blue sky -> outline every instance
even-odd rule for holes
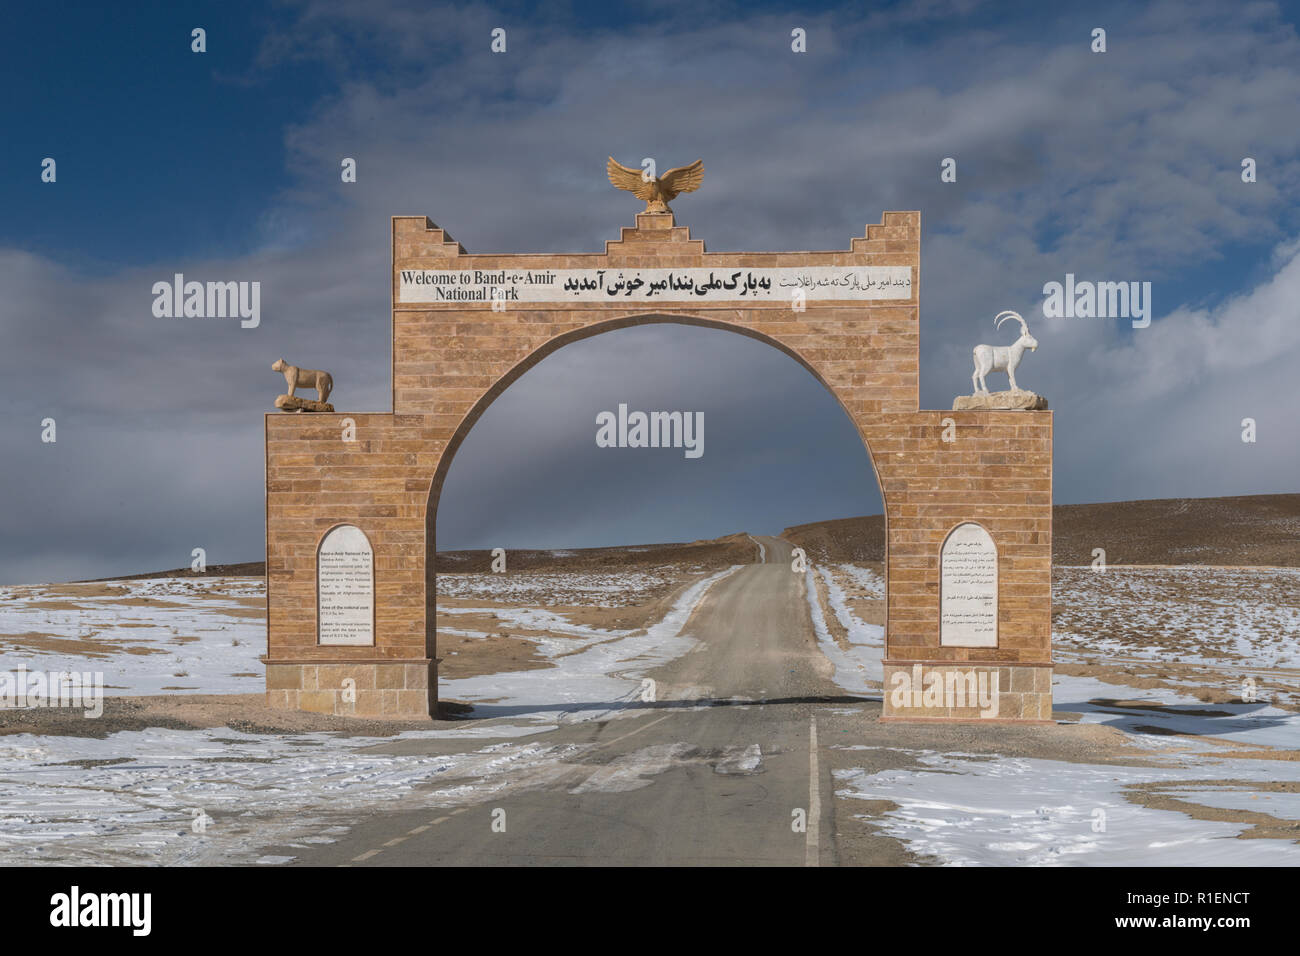
[[[1294,5],[1198,3],[1056,6],[937,0],[883,5],[651,4],[446,5],[318,0],[277,4],[76,4],[11,9],[0,49],[6,65],[5,148],[0,154],[0,323],[6,416],[0,424],[11,510],[0,521],[0,582],[81,577],[184,564],[192,546],[205,546],[213,563],[261,556],[261,416],[275,396],[274,357],[333,371],[341,410],[388,411],[387,227],[390,214],[427,214],[473,251],[598,251],[636,211],[603,180],[604,156],[670,166],[704,158],[705,186],[673,207],[710,249],[842,249],[885,209],[922,210],[922,408],[943,408],[969,386],[971,345],[995,339],[990,317],[1006,307],[1024,312],[1043,347],[1022,365],[1021,383],[1046,394],[1057,414],[1057,502],[1296,491],[1300,438],[1293,370],[1299,359],[1300,50]],[[878,496],[851,425],[802,368],[747,339],[695,329],[662,327],[596,337],[562,350],[517,382],[476,426],[447,479],[439,525],[440,547],[564,547],[776,531],[789,524],[878,510]],[[709,443],[704,461],[596,454],[593,414],[629,399],[653,408],[705,410]],[[175,273],[263,282],[261,328],[153,319],[149,286]],[[1152,281],[1156,320],[1148,330],[1112,320],[1048,320],[1040,314],[1041,286],[1072,272],[1081,278]],[[340,157],[358,158],[358,183],[339,183]],[[46,415],[60,422],[56,447],[38,442]],[[942,157],[958,158],[958,183],[939,182]],[[808,53],[789,51],[791,27],[807,29]],[[1239,422],[1258,419],[1259,442],[1243,446]],[[1259,182],[1240,182],[1241,157],[1257,159]],[[488,52],[494,26],[507,29],[507,54]],[[1107,29],[1107,53],[1089,51],[1092,27]],[[58,182],[40,182],[40,160],[57,159]],[[192,27],[207,29],[207,53],[190,52]]]
[[[260,25],[271,18],[233,4],[100,4],[18,5],[7,11],[4,50],[11,149],[4,152],[0,170],[9,184],[2,235],[6,242],[98,272],[156,261],[177,251],[206,255],[253,252],[258,239],[246,227],[292,179],[284,161],[283,127],[329,89],[333,81],[321,68],[275,71],[254,79],[249,68],[260,43]],[[57,189],[49,189],[30,173],[32,152],[57,158],[60,176]],[[189,29],[206,23],[211,51],[201,56],[190,52]]]
[[[270,37],[292,37],[313,4],[141,3],[110,7],[94,3],[67,3],[49,9],[29,6],[12,9],[3,43],[11,146],[0,158],[0,172],[8,186],[0,237],[6,244],[56,258],[90,275],[167,260],[178,254],[217,257],[252,254],[269,238],[256,224],[291,190],[306,189],[324,202],[335,182],[304,182],[287,163],[285,132],[359,81],[394,90],[423,76],[418,57],[392,55],[392,47],[373,26],[332,29],[329,52],[276,57],[268,48]],[[957,3],[941,16],[906,15],[907,9],[938,9],[942,4],[878,4],[870,9],[900,18],[866,47],[841,49],[836,63],[817,44],[851,6],[820,4],[787,5],[762,3],[699,5],[562,3],[537,13],[530,4],[459,5],[477,20],[506,23],[517,35],[512,58],[528,61],[531,31],[563,32],[597,52],[605,38],[635,27],[653,32],[656,25],[682,29],[680,18],[738,25],[759,15],[811,16],[809,60],[819,62],[826,79],[825,99],[851,111],[866,98],[919,85],[957,92],[968,76],[934,68],[948,45],[1040,40],[1088,32],[1098,22],[1110,25],[1110,60],[1141,59],[1141,45],[1128,46],[1119,26],[1132,18],[1131,4],[1093,4],[1063,16],[1039,3]],[[1179,302],[1213,303],[1250,278],[1257,278],[1275,236],[1229,238],[1214,250],[1215,270],[1184,260],[1159,264],[1164,293]],[[466,54],[463,32],[454,27],[421,35],[421,49],[433,63]],[[528,105],[527,93],[491,86],[484,109],[521,102],[540,111],[558,108],[542,92]],[[35,152],[56,157],[63,177],[55,191],[30,174]],[[745,39],[757,63],[788,46],[785,35],[774,31]],[[869,92],[856,89],[849,69],[866,57],[877,63],[878,82]],[[1067,110],[1051,128],[1020,130],[1026,144],[1042,136],[1068,135],[1075,124]],[[906,184],[915,203],[940,189],[928,168]],[[1000,158],[974,156],[964,164],[963,175],[974,179],[997,168]],[[189,32],[200,24],[207,32],[208,51],[200,56],[190,50]],[[1038,238],[1048,251],[1067,226],[1046,221]],[[1291,204],[1276,211],[1280,224],[1294,231],[1299,221]],[[1280,6],[1276,22],[1294,27],[1295,6]],[[1224,143],[1224,163],[1232,159],[1246,144]],[[945,222],[927,218],[927,233],[943,231]],[[552,74],[555,65],[538,56],[537,67]],[[981,186],[973,183],[966,196],[981,196]],[[994,199],[1006,183],[988,191]]]

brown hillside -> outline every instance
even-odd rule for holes
[[[1053,509],[1053,558],[1060,565],[1091,564],[1093,548],[1105,548],[1107,564],[1181,564],[1300,567],[1300,493],[1196,499],[1164,499],[1058,506]],[[509,550],[507,560],[508,570],[577,570],[656,566],[681,563],[713,568],[755,561],[757,549],[747,535],[738,534],[713,540],[644,546],[561,550]],[[819,561],[880,562],[884,556],[883,515],[873,515],[811,523],[787,528],[782,535]],[[438,552],[436,563],[437,572],[485,572],[491,568],[489,551]],[[210,565],[202,575],[185,568],[118,577],[151,578],[265,574],[262,561],[236,565]]]
[[[721,568],[736,564],[752,563],[757,560],[757,545],[745,534],[735,534],[723,538],[685,543],[665,543],[639,546],[561,550],[507,550],[507,567],[509,571],[533,570],[568,571],[647,567],[681,564],[706,568]],[[264,576],[266,567],[262,561],[227,565],[209,565],[203,573],[192,571],[189,567],[106,578],[97,581],[175,577]],[[487,550],[439,552],[436,557],[435,571],[442,573],[489,572],[491,565],[491,552]]]
[[[507,550],[507,569],[511,571],[539,569],[555,571],[599,570],[684,564],[709,568],[719,568],[756,562],[758,553],[756,544],[745,534],[735,534],[723,538],[685,543],[659,544],[636,546],[562,550]],[[440,573],[489,572],[491,564],[491,551],[437,552],[435,569]]]
[[[1300,493],[1196,499],[1164,499],[1057,506],[1053,508],[1053,558],[1060,565],[1081,565],[1093,562],[1093,548],[1104,548],[1107,564],[1192,564],[1238,566],[1300,566]],[[875,515],[806,524],[786,529],[784,536],[819,561],[881,561],[884,549],[883,516]]]
[[[782,536],[796,545],[803,548],[810,558],[820,562],[880,562],[884,560],[884,515],[871,515],[861,517],[832,520],[801,525],[786,529]]]

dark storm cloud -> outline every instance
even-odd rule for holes
[[[868,454],[846,414],[823,387],[785,355],[761,342],[719,330],[652,324],[613,332],[567,346],[537,366],[490,407],[458,452],[443,491],[438,523],[438,547],[568,547],[596,541],[690,540],[746,531],[778,534],[785,526],[879,505]],[[703,456],[688,460],[681,448],[614,449],[596,447],[597,414],[617,411],[620,403],[631,410],[700,412],[704,415]]]

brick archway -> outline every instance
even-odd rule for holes
[[[852,421],[853,417],[836,392],[807,360],[791,348],[751,328],[738,326],[724,320],[691,313],[636,312],[601,319],[571,331],[559,334],[528,354],[498,379],[469,410],[445,445],[430,485],[425,514],[426,570],[425,599],[425,618],[429,658],[436,658],[436,587],[434,561],[436,550],[436,521],[439,501],[444,482],[461,444],[490,405],[511,385],[547,357],[570,344],[608,332],[650,324],[675,324],[714,329],[743,335],[761,342],[789,356],[807,371],[834,397]],[[859,434],[871,462],[872,474],[863,478],[877,484],[883,502],[886,494],[880,484],[870,446],[859,428]]]
[[[272,705],[347,714],[428,715],[436,701],[435,591],[431,556],[441,482],[461,440],[491,401],[531,366],[565,344],[612,329],[656,321],[723,328],[760,339],[794,357],[835,396],[858,430],[876,469],[886,516],[887,629],[885,719],[1043,719],[1050,718],[1051,412],[919,411],[919,212],[887,212],[844,252],[710,253],[668,214],[642,214],[598,255],[472,255],[424,217],[395,217],[392,222],[393,413],[267,415],[268,702]],[[939,550],[950,527],[966,520],[982,523],[997,544],[998,636],[995,647],[955,646],[940,641]],[[374,545],[374,638],[372,647],[321,645],[317,638],[315,540],[324,529],[341,521],[357,525]],[[993,710],[968,705],[961,689],[976,680],[995,682],[1000,696]],[[355,423],[355,442],[341,440],[345,418]]]

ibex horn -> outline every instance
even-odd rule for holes
[[[1027,324],[1021,315],[1014,311],[1006,310],[999,313],[995,320],[995,327],[1000,328],[1000,325],[1008,318],[1014,318],[1020,323],[1023,333],[1027,335],[1028,331]]]

